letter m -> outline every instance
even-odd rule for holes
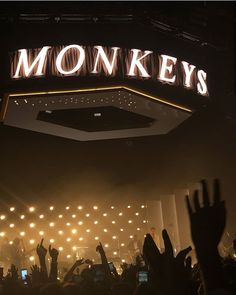
[[[40,76],[44,74],[43,72],[43,68],[45,63],[46,55],[50,47],[48,46],[44,46],[40,51],[34,60],[33,61],[32,53],[29,53],[29,58],[27,53],[27,49],[22,49],[18,50],[19,56],[17,65],[15,73],[13,76],[13,78],[29,77],[31,75],[36,76]],[[36,72],[34,69],[37,66]],[[31,61],[29,65],[29,60]]]

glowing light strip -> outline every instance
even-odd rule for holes
[[[94,88],[80,89],[70,90],[50,91],[35,92],[25,93],[20,93],[10,94],[9,97],[28,96],[44,95],[57,94],[76,93],[86,92],[99,91],[114,90],[119,89],[123,89],[134,93],[145,97],[162,103],[178,109],[180,109],[187,112],[192,113],[192,110],[190,109],[174,103],[169,102],[163,99],[159,98],[156,97],[132,88],[130,88],[126,86],[112,86],[110,87],[102,87]]]

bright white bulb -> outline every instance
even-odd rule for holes
[[[15,209],[16,208],[12,207],[10,209],[11,212],[15,211]]]
[[[34,212],[35,210],[35,208],[34,207],[30,207],[29,210],[29,212]]]

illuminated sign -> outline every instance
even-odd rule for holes
[[[48,75],[53,76],[60,76],[64,77],[69,76],[102,75],[114,77],[118,76],[142,79],[152,79],[152,80],[179,86],[197,91],[201,95],[208,96],[207,81],[207,74],[204,70],[200,69],[186,61],[181,61],[175,57],[162,54],[160,55],[156,54],[152,51],[148,50],[143,51],[139,49],[124,49],[117,47],[91,46],[84,46],[73,44],[66,46],[59,46],[55,47],[47,46],[37,49],[20,49],[13,53],[11,64],[11,78],[16,79],[36,77],[44,77]]]

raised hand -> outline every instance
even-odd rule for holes
[[[42,281],[42,277],[40,269],[37,265],[32,265],[31,268],[31,274],[32,284],[35,285],[40,284]]]
[[[43,240],[42,238],[40,244],[37,245],[36,251],[39,258],[39,259],[43,259],[44,257],[44,260],[47,253],[47,250],[43,245],[44,238]]]
[[[11,279],[15,281],[19,280],[18,279],[18,270],[14,264],[12,264],[11,267]]]
[[[164,242],[165,249],[164,253],[161,253],[153,240],[150,234],[146,235],[143,248],[143,253],[145,261],[149,265],[153,279],[157,285],[158,290],[160,290],[160,294],[167,295],[179,294],[184,295],[188,295],[192,292],[191,288],[190,273],[191,265],[191,261],[189,258],[185,261],[187,254],[192,250],[191,246],[179,252],[175,258],[172,244],[166,230],[163,230],[162,235]]]
[[[96,248],[96,251],[100,253],[100,255],[105,254],[105,252],[101,243],[100,241],[99,244]]]
[[[52,259],[52,261],[56,262],[59,254],[59,251],[56,249],[51,247],[51,245],[49,245],[49,254]]]
[[[202,179],[201,183],[202,187],[202,196],[203,202],[201,206],[199,199],[199,191],[197,190],[194,192],[193,197],[194,206],[192,208],[188,195],[186,198],[187,206],[190,219],[192,239],[198,253],[204,252],[208,254],[216,250],[218,245],[220,241],[225,227],[226,219],[226,214],[225,203],[221,199],[220,187],[218,179],[214,181],[213,194],[213,201],[211,205],[206,181]]]

